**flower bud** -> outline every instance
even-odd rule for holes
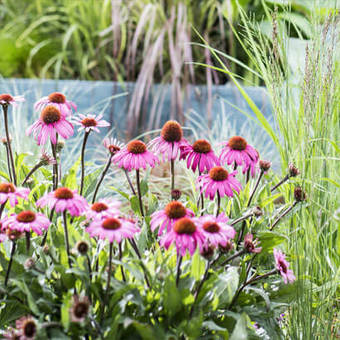
[[[80,241],[76,244],[76,248],[79,253],[79,254],[84,255],[86,255],[88,251],[89,247],[88,243],[85,241]]]
[[[44,245],[43,250],[43,252],[47,255],[49,252],[49,246],[48,245]]]
[[[269,170],[271,166],[272,163],[269,161],[265,160],[261,160],[260,159],[259,164],[261,171],[265,172]]]
[[[295,177],[299,175],[300,173],[299,169],[292,163],[290,163],[289,166],[289,177]]]
[[[230,252],[233,248],[233,245],[231,241],[229,239],[226,243],[226,246],[223,246],[219,245],[219,249],[222,253],[226,253]]]
[[[306,194],[301,187],[297,186],[299,187],[295,187],[294,192],[294,197],[297,202],[301,202],[306,200]]]
[[[201,254],[202,258],[203,256],[206,260],[210,260],[213,257],[215,249],[213,246],[210,245],[208,246],[203,247],[203,248],[200,254]]]
[[[263,214],[263,212],[260,206],[256,206],[253,210],[253,213],[255,217],[261,217]]]
[[[63,141],[58,141],[56,145],[56,151],[57,153],[61,152],[65,145],[65,142]]]
[[[24,268],[27,270],[29,270],[34,267],[35,263],[34,259],[33,258],[29,258],[25,261],[24,266]]]
[[[181,196],[181,191],[177,189],[173,189],[171,192],[171,196],[173,200],[179,200]]]

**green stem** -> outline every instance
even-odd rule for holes
[[[30,247],[30,243],[31,243],[30,241],[31,235],[29,231],[27,231],[25,232],[26,240],[26,249],[27,253],[29,253]]]
[[[111,164],[112,159],[113,155],[111,154],[106,165],[96,186],[93,197],[92,201],[92,205],[95,202],[97,194],[99,190],[99,188],[103,181],[105,176],[107,173]]]
[[[4,284],[6,287],[9,279],[9,277],[12,264],[15,251],[16,247],[16,242],[14,241],[12,241],[12,247],[10,256],[10,260],[8,266],[5,278]]]
[[[143,217],[145,217],[143,207],[141,191],[140,184],[140,174],[139,170],[136,170],[136,176],[137,188],[139,203],[140,208],[140,212]]]
[[[53,157],[55,160],[56,161],[54,165],[53,163],[53,190],[56,190],[58,186],[58,165],[57,160],[56,145],[54,145],[51,141],[51,149]],[[57,138],[58,140],[58,135]]]
[[[171,180],[171,191],[174,190],[175,184],[175,174],[174,165],[174,161],[175,160],[171,159],[170,164]]]
[[[34,166],[29,172],[22,183],[22,186],[24,186],[32,174],[42,166],[42,163],[40,162]]]
[[[66,209],[63,213],[63,217],[65,238],[65,243],[68,259],[69,267],[72,268],[72,264],[70,256],[69,235],[68,237],[68,233],[67,220]]]
[[[81,152],[81,176],[80,191],[80,195],[84,194],[83,193],[83,191],[85,172],[85,149],[87,140],[91,130],[89,131],[85,131],[82,147]]]
[[[177,263],[177,267],[176,282],[176,287],[178,287],[181,271],[182,256],[178,254],[176,255],[178,256]]]
[[[125,169],[123,169],[127,179],[129,185],[133,194],[133,195],[137,196],[136,192],[133,186],[127,170]]]
[[[8,170],[10,181],[11,182],[13,182],[12,172],[10,164],[10,161],[9,150],[6,142],[5,146],[6,150],[6,155]]]
[[[217,206],[216,217],[218,217],[220,209],[221,199],[219,191],[217,189]]]
[[[261,171],[258,178],[253,190],[249,198],[247,205],[247,207],[249,207],[251,203],[256,191],[258,187],[262,177],[263,177],[264,172],[261,169]]]
[[[111,280],[112,268],[112,262],[113,246],[113,242],[110,242],[109,251],[109,262],[108,275],[105,293],[105,298],[103,302],[102,313],[102,317],[103,319],[103,315],[106,305],[106,304],[108,301],[110,285]]]
[[[122,261],[122,255],[123,255],[121,243],[120,242],[118,247],[119,249],[119,260]],[[123,266],[122,265],[120,266],[122,277],[124,282],[126,282],[126,279]]]

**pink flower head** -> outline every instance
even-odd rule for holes
[[[107,239],[111,243],[115,241],[119,243],[125,238],[129,238],[129,239],[133,238],[134,234],[140,231],[135,221],[124,218],[118,217],[109,217],[101,220],[94,220],[86,230],[91,237],[97,237],[104,240]]]
[[[34,108],[37,112],[49,105],[51,105],[57,108],[61,113],[63,117],[64,117],[68,116],[72,114],[72,107],[75,111],[77,110],[77,106],[71,101],[67,100],[65,95],[59,92],[56,92],[52,93],[48,96],[43,97],[34,104]]]
[[[286,256],[280,250],[274,249],[273,251],[276,264],[276,267],[280,274],[283,278],[285,284],[294,282],[296,279],[291,269],[287,269],[289,268],[289,264],[285,259]]]
[[[104,116],[101,114],[97,116],[90,114],[86,116],[82,114],[79,114],[79,117],[77,117],[73,118],[73,123],[80,126],[81,127],[77,130],[79,131],[83,129],[87,132],[93,131],[100,132],[99,127],[107,127],[111,125],[106,121],[101,119]]]
[[[243,173],[245,173],[250,167],[251,175],[254,178],[256,169],[256,165],[259,159],[259,155],[255,148],[248,144],[246,140],[242,137],[238,136],[233,136],[235,137],[230,138],[228,142],[223,142],[224,147],[219,158],[222,163],[226,163],[229,165],[234,164],[237,166],[243,166]]]
[[[11,183],[0,183],[0,204],[3,204],[8,200],[11,206],[13,207],[18,203],[18,199],[19,197],[25,199],[27,199],[30,192],[31,191],[27,188],[17,188]]]
[[[23,96],[13,96],[9,94],[0,94],[0,105],[9,105],[16,106],[18,102],[24,102],[25,100]]]
[[[113,163],[115,163],[120,167],[130,171],[133,169],[139,170],[141,167],[145,170],[147,165],[153,167],[160,162],[159,160],[154,154],[147,150],[146,144],[139,140],[134,140],[129,142],[126,146],[114,155],[112,159]]]
[[[241,189],[241,184],[237,181],[235,177],[238,171],[234,171],[230,173],[224,168],[221,166],[216,166],[211,168],[208,174],[200,175],[197,180],[198,188],[201,192],[205,191],[205,197],[207,198],[209,197],[212,201],[217,191],[219,193],[220,197],[224,197],[226,195],[230,197],[234,196],[233,190],[239,193]]]
[[[180,148],[187,146],[189,144],[186,139],[183,138],[183,133],[182,128],[178,122],[174,121],[167,121],[164,125],[161,131],[161,135],[150,141],[149,146],[154,153],[158,155],[162,155],[163,163],[167,159],[168,161],[176,159],[180,152]]]
[[[210,143],[203,139],[195,141],[193,145],[186,145],[181,148],[181,152],[180,159],[187,159],[187,167],[192,169],[195,172],[198,167],[200,173],[204,173],[204,170],[209,171],[213,167],[220,164],[219,160],[212,149]]]
[[[63,116],[58,108],[52,105],[47,105],[42,111],[39,119],[32,125],[27,129],[26,134],[29,135],[33,132],[33,134],[38,143],[38,145],[45,144],[49,137],[53,145],[57,143],[56,133],[60,134],[64,139],[67,139],[73,135],[73,125],[65,119],[65,116]]]
[[[206,215],[198,218],[198,226],[200,227],[203,234],[206,240],[207,246],[212,245],[217,248],[219,246],[226,247],[229,240],[234,238],[236,234],[234,228],[227,224],[228,218],[222,211],[217,217],[210,215]]]
[[[150,228],[154,232],[159,226],[158,235],[162,234],[165,227],[168,233],[171,230],[175,222],[179,219],[185,217],[193,217],[194,215],[193,211],[189,209],[185,208],[185,207],[181,202],[177,201],[172,201],[162,210],[154,212],[151,216]]]
[[[17,320],[16,321],[16,327],[18,331],[18,335],[20,340],[34,340],[37,332],[37,325],[34,319],[30,315],[28,316],[24,316]]]
[[[32,211],[28,210],[27,211],[23,211],[18,214],[14,214],[7,218],[3,223],[3,228],[8,228],[22,232],[28,232],[32,231],[39,235],[42,235],[42,230],[47,230],[51,223],[49,220],[44,214],[40,213],[36,213]]]
[[[259,243],[257,239],[256,238],[253,242],[253,236],[251,233],[247,233],[245,237],[244,238],[244,247],[247,252],[252,253],[260,253],[262,249],[262,247],[260,247],[256,248],[256,247]]]
[[[205,240],[204,236],[201,230],[197,226],[194,220],[187,217],[184,217],[179,219],[174,223],[173,228],[169,232],[164,235],[160,241],[161,245],[168,249],[172,243],[175,243],[178,255],[184,256],[187,250],[192,257],[197,247],[202,251]]]
[[[106,217],[112,216],[112,217],[116,216],[120,214],[120,210],[119,209],[121,204],[119,201],[106,199],[102,199],[97,202],[93,203],[86,211],[85,213],[87,220],[102,219]]]
[[[109,151],[111,155],[114,155],[123,148],[124,144],[120,142],[115,138],[116,139],[106,137],[103,142],[104,147]]]
[[[54,191],[47,194],[38,200],[35,204],[39,207],[47,206],[51,209],[55,208],[56,213],[63,212],[66,210],[73,216],[79,216],[83,214],[88,207],[87,201],[83,197],[78,194],[76,190],[72,191],[69,189],[64,187],[60,187]]]

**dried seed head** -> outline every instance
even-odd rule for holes
[[[207,246],[205,246],[202,250],[200,254],[201,254],[201,256],[208,260],[209,260],[214,256],[215,248],[211,245]]]
[[[72,199],[74,197],[73,193],[70,189],[63,187],[62,187],[55,190],[54,195],[57,199]]]
[[[184,217],[176,221],[173,227],[174,231],[178,234],[182,234],[191,235],[196,232],[196,227],[194,223],[191,219]]]
[[[294,197],[297,202],[301,202],[306,200],[306,194],[304,190],[301,187],[297,186],[299,187],[295,187],[294,192]]]
[[[13,193],[15,192],[15,188],[13,184],[11,183],[0,183],[0,193],[6,193],[4,194]]]
[[[210,168],[209,174],[210,178],[215,181],[223,181],[227,179],[228,177],[228,171],[226,170],[221,166],[216,166],[211,169]]]
[[[183,135],[183,133],[181,125],[176,121],[167,121],[164,125],[161,131],[161,135],[164,140],[168,142],[179,142],[181,139]]]
[[[121,227],[121,223],[118,219],[114,218],[106,218],[102,223],[102,227],[107,230],[115,230],[120,228]]]
[[[186,209],[182,203],[177,201],[173,201],[169,203],[168,203],[164,210],[167,216],[172,219],[176,219],[184,217],[186,214]]]
[[[51,102],[59,104],[64,104],[66,102],[66,98],[65,95],[59,92],[53,92],[55,93],[51,93],[48,97],[48,98],[50,101]]]
[[[17,221],[23,223],[28,223],[33,222],[36,218],[36,214],[33,212],[29,210],[25,211],[23,211],[18,214],[16,218]]]
[[[266,160],[261,160],[260,159],[259,164],[261,171],[263,171],[264,172],[269,170],[271,166],[271,162]]]
[[[229,147],[234,150],[238,150],[241,151],[246,149],[247,145],[247,141],[242,137],[238,136],[234,136],[229,139],[228,144]]]
[[[73,305],[71,311],[71,317],[73,322],[81,322],[85,319],[89,312],[90,307],[90,303],[88,298],[86,297],[79,299],[78,296],[74,296],[74,300]]]
[[[200,140],[195,141],[193,145],[192,144],[193,149],[196,153],[200,153],[205,154],[209,153],[211,151],[211,147],[210,143],[206,140],[202,139],[198,139]]]
[[[289,177],[295,177],[299,175],[300,173],[299,169],[292,163],[290,163],[289,166]]]
[[[145,153],[147,149],[145,143],[139,140],[133,140],[127,144],[127,150],[131,153],[136,154],[140,154]]]
[[[33,258],[29,258],[25,261],[24,266],[24,268],[27,270],[29,270],[34,267],[35,263],[34,259]]]
[[[65,142],[63,141],[58,141],[56,145],[56,152],[59,153],[61,152],[65,145]]]
[[[171,192],[171,197],[173,200],[177,200],[180,199],[181,195],[181,191],[177,189],[173,189]]]
[[[77,251],[82,255],[86,255],[88,251],[89,247],[89,244],[85,241],[79,241],[78,243],[77,241],[76,247]]]

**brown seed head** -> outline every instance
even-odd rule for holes
[[[301,202],[306,200],[306,194],[304,190],[301,187],[297,186],[299,187],[295,187],[294,192],[294,197],[297,202]]]
[[[61,113],[59,109],[52,105],[48,105],[42,110],[40,118],[46,124],[52,124],[58,122],[61,118]]]
[[[203,139],[198,139],[200,140],[195,141],[193,145],[192,144],[193,149],[196,153],[200,153],[205,154],[209,153],[211,150],[211,146],[209,142]]]
[[[179,142],[181,139],[183,135],[183,133],[182,128],[178,122],[174,121],[167,121],[164,125],[161,131],[161,135],[165,141],[170,142]]]
[[[65,187],[62,187],[55,190],[54,195],[57,199],[72,199],[74,197],[73,192],[69,189]]]
[[[101,202],[97,202],[93,204],[92,203],[91,210],[95,211],[99,213],[108,209],[108,206],[104,203]]]
[[[107,230],[115,230],[120,228],[121,227],[121,223],[118,219],[114,218],[106,218],[102,223],[102,227]]]
[[[171,201],[173,202],[168,203],[166,207],[165,208],[165,212],[168,217],[172,219],[176,219],[184,217],[186,214],[186,209],[181,202],[175,201]]]
[[[213,233],[217,233],[221,230],[220,229],[219,225],[215,222],[206,222],[203,224],[203,228],[206,232]]]
[[[11,183],[0,183],[0,193],[4,193],[8,194],[9,193],[13,193],[15,192],[15,188],[13,184]]]
[[[9,94],[0,94],[0,101],[4,101],[8,104],[9,102],[13,101],[13,97]]]
[[[36,218],[36,214],[33,212],[29,210],[25,211],[20,212],[17,216],[16,219],[18,222],[27,223],[33,222]]]
[[[233,136],[235,137],[230,138],[228,142],[228,146],[232,149],[241,151],[246,149],[247,145],[247,141],[242,137],[238,136]]]
[[[63,104],[66,102],[66,98],[65,95],[59,92],[53,92],[55,93],[51,93],[48,97],[49,100],[54,103]]]
[[[226,170],[221,166],[216,166],[211,169],[210,168],[209,174],[210,178],[215,181],[223,181],[227,179],[228,177],[228,171]]]
[[[84,125],[86,127],[93,127],[97,126],[97,121],[93,118],[85,118],[81,121],[82,125]]]
[[[260,160],[259,163],[259,164],[261,171],[263,171],[264,172],[269,170],[271,166],[271,162],[269,161],[264,160]]]
[[[193,221],[189,218],[183,217],[176,221],[173,227],[174,231],[178,234],[182,234],[191,235],[196,232],[196,227]]]
[[[130,141],[127,145],[127,150],[131,153],[136,154],[140,154],[145,153],[147,149],[145,143],[139,140],[132,140],[134,141]]]

